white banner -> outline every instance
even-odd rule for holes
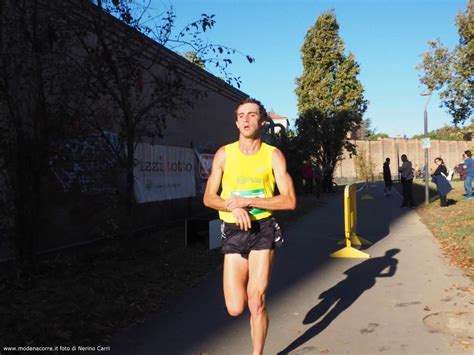
[[[135,178],[134,187],[136,202],[141,203],[182,198],[196,196],[195,179],[195,166],[194,151],[188,148],[154,145],[140,143],[137,147],[134,154],[135,162],[134,172]]]
[[[431,145],[430,138],[422,138],[422,147],[423,149],[430,148],[431,148]]]

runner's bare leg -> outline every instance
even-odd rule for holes
[[[243,313],[247,300],[247,296],[248,268],[248,260],[244,258],[239,254],[226,254],[224,258],[223,285],[225,302],[228,312],[231,316],[238,316]]]
[[[250,252],[249,257],[249,279],[247,288],[248,304],[251,315],[250,323],[253,348],[253,355],[259,355],[263,354],[263,350],[267,333],[268,325],[269,321],[265,305],[265,299],[271,272],[273,257],[273,250],[255,250]]]

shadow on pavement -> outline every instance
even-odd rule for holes
[[[222,294],[222,271],[211,274],[206,282],[201,283],[193,290],[188,291],[157,314],[150,315],[145,323],[121,333],[115,337],[112,354],[155,354],[158,348],[160,353],[186,354],[199,351],[206,352],[208,345],[218,333],[222,333],[231,326],[248,323],[248,313],[238,319],[232,319],[227,315]],[[285,246],[277,252],[268,293],[269,304],[277,302],[280,296],[329,263],[337,262],[328,255],[342,247],[336,243],[344,239],[344,230],[343,199],[341,195],[336,195],[327,201],[325,208],[301,217],[297,223],[292,223],[287,229]],[[334,305],[333,309],[321,320],[290,344],[285,351],[289,351],[297,347],[323,331],[340,314],[352,305],[354,301],[366,291],[374,286],[377,277],[391,277],[396,269],[397,259],[392,257],[400,250],[392,248],[382,257],[373,257],[347,270],[345,280],[321,294],[322,301],[309,312],[305,319],[308,324],[316,322]],[[374,188],[368,189],[374,199],[362,200],[362,194],[358,194],[358,235],[375,244],[390,235],[390,225],[413,210],[398,207],[400,198],[394,193],[393,198],[384,198],[383,193],[383,186],[379,184]],[[386,267],[390,267],[389,273],[382,273]]]
[[[372,258],[352,267],[344,272],[348,277],[319,295],[321,302],[308,311],[303,321],[303,325],[318,322],[296,339],[278,354],[286,354],[300,346],[326,329],[331,323],[335,319],[348,308],[366,291],[374,286],[378,277],[392,277],[396,271],[398,260],[394,257],[401,249],[391,249],[386,251],[384,256]],[[387,267],[388,271],[384,272]],[[332,306],[333,308],[327,313]],[[322,320],[318,320],[323,316]]]

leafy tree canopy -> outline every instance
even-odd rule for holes
[[[367,107],[367,103],[363,95],[363,86],[357,77],[361,71],[353,53],[345,54],[343,41],[339,36],[339,26],[333,11],[328,11],[319,16],[315,23],[306,34],[302,48],[303,74],[296,80],[297,86],[295,91],[298,97],[298,109],[300,114],[296,124],[300,140],[304,150],[308,156],[316,157],[323,165],[330,164],[334,165],[341,154],[343,146],[350,150],[355,149],[347,139],[347,132],[361,124],[362,116]]]
[[[462,127],[451,125],[446,125],[443,127],[429,132],[427,136],[432,139],[437,140],[453,140],[460,141],[465,140],[469,137],[470,133],[472,138],[472,132],[474,132],[474,121],[472,121],[471,124],[464,126],[466,127]],[[415,139],[419,139],[424,138],[424,134],[419,134],[421,135],[416,135],[411,138]]]
[[[370,118],[366,118],[368,119],[364,120],[365,123],[367,128],[367,140],[377,140],[380,138],[388,138],[389,136],[388,134],[380,132],[377,132],[377,129],[374,127],[372,127],[372,121]]]
[[[111,1],[103,0],[89,0],[93,3],[98,5],[106,11],[126,24],[142,33],[164,46],[176,52],[181,53],[189,60],[204,69],[213,72],[229,84],[240,87],[241,79],[229,70],[233,62],[232,56],[239,55],[251,64],[255,61],[253,57],[227,45],[212,42],[202,36],[213,29],[216,23],[215,15],[203,13],[197,20],[189,22],[180,29],[176,27],[176,14],[173,7],[166,8],[160,13],[151,8],[149,0],[115,0]]]
[[[420,77],[420,81],[426,88],[430,92],[438,92],[441,100],[441,107],[445,108],[452,118],[452,122],[456,125],[461,124],[472,117],[474,104],[474,43],[473,39],[474,35],[474,4],[473,0],[469,0],[466,11],[458,14],[455,22],[458,29],[459,39],[458,45],[451,51],[439,40],[432,40],[428,42],[429,50],[422,55],[422,61],[416,68],[423,73]]]

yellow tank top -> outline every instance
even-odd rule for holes
[[[275,181],[272,168],[272,153],[275,147],[262,143],[259,151],[251,155],[246,155],[241,152],[239,148],[239,143],[238,141],[225,146],[226,161],[222,181],[222,187],[221,198],[225,200],[234,195],[238,195],[244,197],[271,197],[274,195]],[[252,220],[259,220],[271,216],[272,211],[255,208],[248,210]],[[231,212],[223,211],[219,211],[219,215],[222,220],[228,223],[236,223],[235,219]]]

